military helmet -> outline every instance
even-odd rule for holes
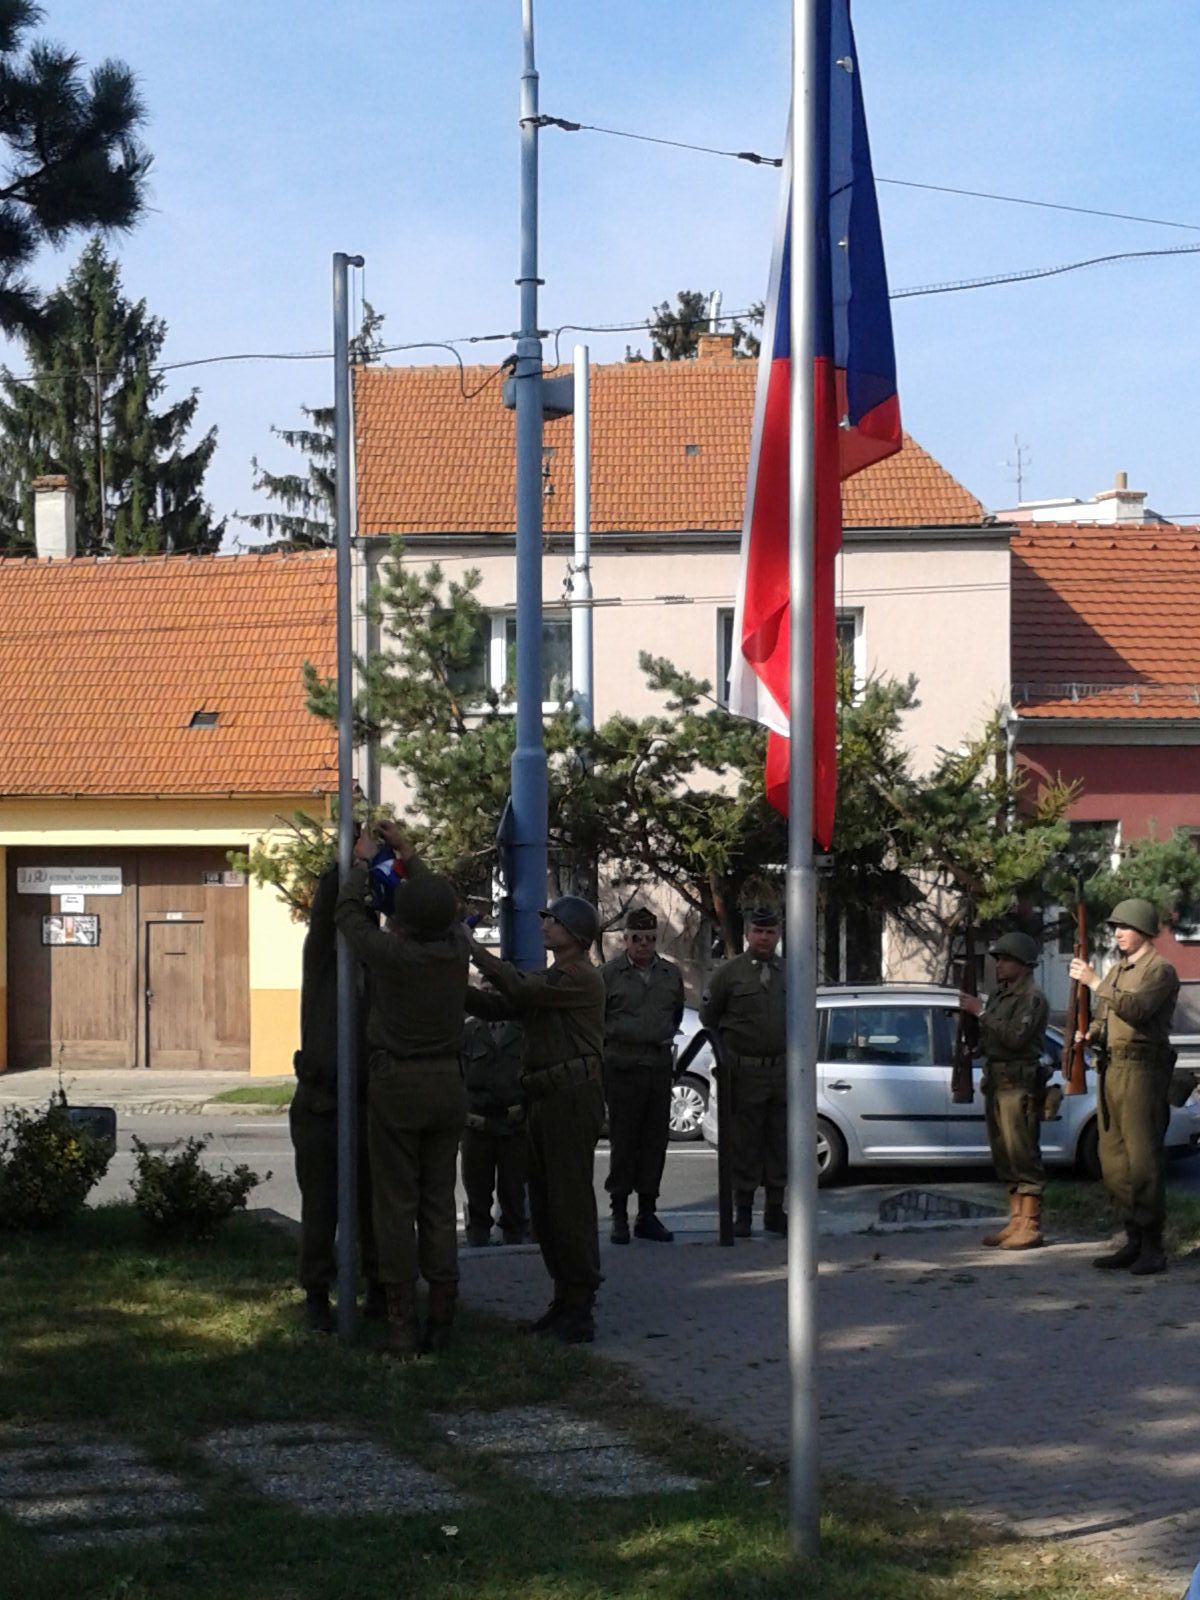
[[[1141,898],[1130,898],[1117,903],[1107,920],[1109,926],[1123,925],[1134,929],[1149,937],[1154,937],[1159,931],[1159,918],[1154,905],[1148,900]]]
[[[593,905],[581,897],[567,894],[554,899],[539,915],[543,917],[552,917],[565,927],[575,940],[586,949],[595,941],[599,934],[600,924],[599,914]]]
[[[1030,935],[1017,931],[1004,934],[994,941],[990,951],[991,956],[1008,956],[1031,968],[1037,965],[1039,958],[1039,945]]]
[[[458,895],[453,885],[447,878],[431,873],[423,873],[419,878],[405,881],[398,886],[395,898],[395,915],[405,928],[416,934],[435,935],[445,932],[455,920],[458,909]]]

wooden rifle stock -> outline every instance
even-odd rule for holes
[[[962,1104],[972,1103],[974,1098],[974,1084],[973,1063],[979,1040],[978,1019],[960,1009],[957,1022],[951,1077],[951,1098],[953,1103]],[[964,957],[960,987],[963,992],[974,996],[978,995],[973,919],[967,922]]]
[[[1062,1056],[1062,1073],[1065,1094],[1077,1095],[1086,1093],[1085,1044],[1075,1039],[1076,1032],[1086,1035],[1091,1022],[1090,991],[1086,983],[1073,980],[1070,990]],[[1088,947],[1085,905],[1081,895],[1077,905],[1076,918],[1076,935],[1073,951],[1074,957],[1087,961]]]

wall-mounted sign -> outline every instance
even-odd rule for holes
[[[97,946],[99,938],[99,917],[95,914],[54,914],[42,916],[42,944],[52,946]]]
[[[208,870],[203,872],[203,882],[205,886],[236,887],[244,887],[247,881],[245,872],[231,870]]]
[[[165,920],[172,922],[180,922],[184,920],[184,912],[169,910],[165,912]]]
[[[122,893],[122,869],[118,866],[91,867],[62,865],[58,866],[17,867],[17,892],[21,894],[60,895],[73,892],[97,895],[118,895]]]
[[[60,894],[60,911],[64,913],[81,913],[85,911],[86,897],[81,893]]]

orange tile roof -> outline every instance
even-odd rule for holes
[[[1169,525],[1104,526],[1038,524],[1019,531],[1012,541],[1012,668],[1014,704],[1021,718],[1126,721],[1200,719],[1200,637],[1195,624],[1200,611],[1200,528]]]
[[[335,731],[306,711],[300,669],[308,659],[326,676],[336,670],[335,563],[332,551],[311,554],[0,561],[0,795],[298,795],[337,788]],[[216,727],[189,728],[190,719],[197,710],[220,713]]]
[[[704,359],[684,362],[606,364],[592,367],[590,392],[592,428],[592,524],[598,531],[734,530],[741,526],[757,364],[748,360]],[[496,368],[468,368],[461,381],[457,367],[358,367],[355,376],[359,532],[366,535],[427,532],[506,533],[514,528],[514,414],[503,407]],[[844,520],[848,526],[872,527],[980,524],[982,505],[908,437],[898,455],[854,477],[844,487]],[[572,526],[573,418],[546,422],[550,495],[544,502],[545,530],[565,532]]]

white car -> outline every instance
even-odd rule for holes
[[[672,1142],[699,1141],[702,1137],[702,1122],[710,1102],[715,1064],[715,1058],[707,1034],[701,1027],[697,1011],[690,1007],[685,1009],[683,1020],[675,1041],[676,1074],[673,1087],[669,1123],[669,1136]]]
[[[976,1063],[974,1099],[961,1105],[950,1099],[950,1072],[959,1014],[957,991],[936,986],[886,985],[818,990],[818,1147],[819,1183],[835,1184],[851,1166],[878,1164],[990,1164],[983,1096],[977,1085],[982,1062]],[[1087,1072],[1087,1093],[1063,1098],[1057,1115],[1041,1124],[1041,1150],[1047,1165],[1078,1167],[1091,1176],[1099,1176],[1097,1111],[1094,1072]],[[1184,1106],[1172,1106],[1166,1139],[1167,1153],[1184,1157],[1200,1151],[1200,1090],[1193,1090]],[[1060,1086],[1061,1031],[1050,1027],[1045,1034],[1043,1062],[1053,1069],[1049,1084]],[[704,1138],[715,1146],[718,1134],[716,1094],[710,1093],[701,1125]],[[696,1074],[699,1057],[687,1070]]]

